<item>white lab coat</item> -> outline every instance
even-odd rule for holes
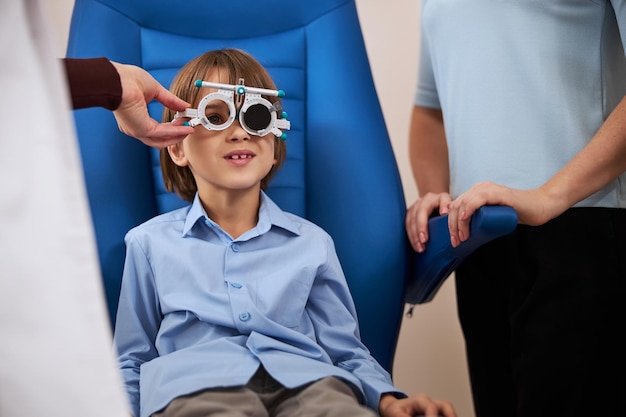
[[[0,0],[0,417],[128,416],[128,408],[115,361],[93,235],[66,85],[58,57],[53,56],[53,47],[39,0]]]

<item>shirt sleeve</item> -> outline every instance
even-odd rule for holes
[[[84,59],[64,58],[63,61],[65,66],[72,102],[73,109],[79,109],[91,107],[102,107],[110,110],[114,110],[118,108],[122,99],[122,90],[121,81],[118,72],[110,61],[105,58],[90,58]]]
[[[418,69],[417,85],[414,100],[414,105],[429,108],[441,108],[438,94],[428,39],[428,33],[425,31],[423,21],[421,25],[420,46],[420,55]],[[425,7],[426,0],[424,0],[421,7]]]
[[[616,17],[617,24],[619,29],[622,46],[626,55],[626,0],[611,0],[611,4],[614,10]]]
[[[390,393],[399,398],[406,397],[406,394],[394,387],[390,375],[375,359],[360,339],[359,329],[355,306],[331,238],[328,237],[327,251],[329,260],[319,272],[310,294],[307,309],[314,325],[318,342],[331,358],[335,366],[351,373],[360,381],[365,395],[365,404],[377,412],[381,394]]]
[[[140,416],[140,369],[143,364],[157,357],[158,353],[155,344],[156,337],[161,323],[161,315],[154,278],[149,260],[139,241],[129,232],[126,237],[126,255],[114,335],[114,344],[118,354],[119,365],[123,380],[129,399],[135,417]]]

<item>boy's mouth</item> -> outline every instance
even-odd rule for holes
[[[226,160],[241,163],[248,161],[255,157],[255,155],[253,152],[240,150],[241,151],[235,151],[228,153],[225,157]]]
[[[233,160],[242,159],[249,159],[253,158],[254,155],[248,154],[235,154],[233,155],[227,155],[226,158],[229,159],[235,159]]]

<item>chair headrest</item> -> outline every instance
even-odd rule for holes
[[[214,37],[218,34],[221,39],[262,36],[289,30],[307,25],[332,10],[344,4],[353,2],[353,0],[340,0],[290,1],[274,0],[259,2],[248,0],[234,0],[215,2],[204,0],[188,0],[184,2],[174,2],[163,0],[97,0],[103,5],[115,10],[136,22],[142,27],[185,36]],[[252,21],[258,22],[252,25],[246,23]],[[257,24],[263,20],[266,24]]]

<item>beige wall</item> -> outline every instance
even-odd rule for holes
[[[407,135],[418,61],[419,35],[419,0],[395,0],[391,2],[368,0],[356,0],[375,81],[401,174],[408,204],[416,199],[417,193],[411,174],[407,152]],[[405,318],[402,327],[395,365],[394,378],[396,385],[409,393],[425,392],[434,397],[448,399],[454,402],[460,417],[473,417],[462,338],[456,315],[453,280],[449,279],[433,302],[415,308],[413,318]],[[64,55],[73,0],[48,0],[49,13],[53,21],[52,29],[57,39],[59,57]]]

